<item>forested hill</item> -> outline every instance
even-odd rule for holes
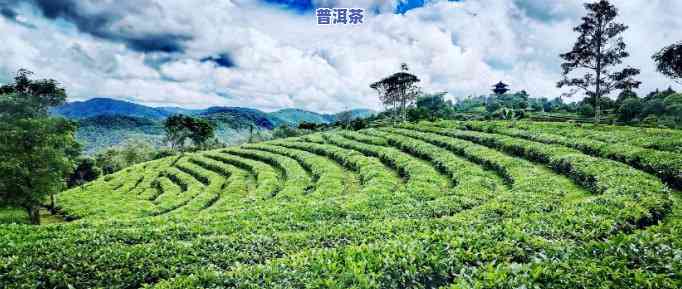
[[[71,102],[53,109],[51,114],[76,120],[80,125],[77,135],[80,142],[84,144],[86,153],[92,153],[104,148],[120,144],[131,138],[142,139],[159,145],[163,137],[162,121],[173,114],[186,114],[204,118],[214,121],[217,125],[217,136],[220,141],[227,144],[235,144],[247,138],[252,126],[257,131],[268,131],[280,125],[285,125],[295,126],[302,122],[329,123],[336,121],[339,114],[323,114],[297,109],[284,109],[279,111],[268,113],[257,109],[237,107],[212,107],[205,109],[192,109],[176,107],[152,107],[120,100],[105,98],[95,98],[85,101]],[[354,117],[366,117],[371,115],[375,112],[367,109],[357,109],[349,112]]]
[[[288,108],[269,113],[269,116],[273,119],[279,119],[290,125],[297,125],[304,122],[320,124],[337,122],[337,120],[341,119],[343,114],[348,114],[352,118],[365,118],[376,114],[376,111],[368,109],[355,109],[337,113],[335,114],[324,114],[293,108]]]
[[[85,101],[71,102],[53,109],[51,114],[62,116],[71,119],[83,119],[105,115],[111,116],[115,115],[150,119],[155,120],[162,120],[174,114],[182,114],[200,116],[230,115],[232,120],[242,117],[249,119],[257,123],[259,127],[271,128],[282,124],[297,125],[302,122],[321,123],[331,123],[336,121],[343,112],[335,114],[324,114],[293,108],[288,108],[268,113],[253,108],[231,107],[210,107],[206,109],[192,109],[177,107],[152,107],[120,100],[105,98],[95,98]],[[353,109],[348,112],[355,118],[367,117],[377,113],[369,109]]]
[[[82,119],[104,115],[117,115],[152,119],[157,120],[163,119],[175,113],[161,108],[155,108],[129,102],[105,98],[94,98],[87,101],[80,101],[67,103],[52,110],[52,114],[66,117],[72,119]]]

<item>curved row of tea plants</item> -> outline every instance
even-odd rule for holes
[[[338,131],[184,155],[142,164],[61,194],[58,200],[64,211],[80,219],[69,223],[36,227],[25,225],[0,225],[0,288],[318,288],[681,288],[682,225],[679,199],[657,178],[635,164],[563,143],[511,134],[503,130],[464,130],[466,123],[424,123],[393,128],[370,129],[357,132]]]
[[[577,149],[587,154],[598,157],[607,158],[625,163],[650,173],[656,175],[664,181],[677,188],[682,188],[682,155],[667,151],[662,151],[621,143],[610,143],[589,138],[566,137],[559,134],[555,131],[549,132],[538,132],[538,130],[528,130],[526,126],[521,124],[519,128],[513,127],[500,122],[467,122],[455,125],[462,128],[485,132],[502,134],[548,144],[559,144]],[[441,123],[441,125],[447,127],[449,123]]]

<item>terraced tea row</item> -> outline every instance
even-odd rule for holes
[[[621,288],[679,288],[681,277],[680,204],[661,180],[638,166],[558,142],[543,142],[498,130],[472,130],[468,123],[428,123],[392,128],[330,132],[168,158],[144,164],[62,194],[59,200],[66,211],[82,218],[72,223],[35,228],[21,225],[0,226],[0,286],[11,288],[90,288],[94,287],[219,288],[434,288],[545,287],[562,288],[615,286]]]
[[[430,269],[426,272],[432,273],[430,265],[435,265],[437,264],[419,263],[414,267],[410,267],[410,264],[400,263],[391,263],[393,250],[397,251],[396,258],[400,255],[407,256],[410,260],[417,262],[424,260],[430,260],[433,256],[438,254],[441,250],[428,251],[428,246],[425,252],[417,249],[417,254],[422,253],[429,253],[434,255],[425,254],[423,255],[411,255],[409,250],[405,251],[399,244],[409,243],[412,246],[420,246],[414,240],[400,239],[400,237],[397,241],[386,244],[375,244],[367,246],[353,246],[349,248],[336,249],[312,253],[299,258],[290,258],[296,260],[288,261],[290,259],[278,260],[277,264],[271,266],[241,267],[224,274],[214,275],[209,275],[212,280],[202,280],[202,278],[194,278],[175,280],[162,286],[177,284],[184,284],[185,281],[196,282],[199,284],[206,285],[202,282],[215,283],[221,285],[235,284],[231,282],[244,282],[244,280],[249,280],[250,276],[257,276],[266,280],[287,280],[287,285],[302,286],[305,284],[315,284],[320,281],[314,277],[308,278],[306,277],[312,275],[303,273],[312,270],[317,274],[311,274],[314,276],[337,276],[333,273],[341,274],[352,272],[353,263],[347,267],[329,271],[330,268],[324,264],[348,264],[349,260],[356,260],[352,256],[362,256],[364,270],[371,268],[378,271],[371,271],[358,277],[381,276],[377,279],[370,280],[376,285],[380,287],[407,286],[411,283],[393,283],[396,279],[384,277],[387,274],[392,277],[403,277],[404,272],[419,272],[419,270],[413,271],[409,271],[410,268],[421,269],[420,265],[425,265]],[[601,205],[600,202],[591,203],[584,200],[578,195],[571,195],[566,198],[566,203],[573,203],[567,208],[581,208],[575,213],[569,215],[576,217],[585,213],[590,212],[585,207],[592,206],[595,212],[602,210],[596,210]],[[599,239],[613,232],[607,231],[584,236],[585,232],[584,228],[574,226],[567,230],[559,225],[554,228],[562,232],[562,234],[569,234],[569,240],[581,239],[585,237]],[[536,182],[532,182],[533,186],[523,186],[523,188],[535,187],[539,184],[544,185],[540,180],[553,179],[556,177],[548,177],[540,173],[539,175],[542,179],[535,179],[529,175],[524,175],[522,179],[534,179]],[[434,284],[438,284],[439,280],[434,278],[438,276],[449,276],[446,274],[440,274],[432,275],[428,274],[425,276],[416,276],[418,281],[422,281],[415,284],[424,284],[425,280],[436,280]],[[565,210],[558,210],[557,217],[549,216],[548,220],[559,220],[558,224],[566,224]],[[381,263],[373,263],[367,264],[367,259],[381,251],[382,258],[376,259]],[[598,226],[588,221],[585,227],[598,231],[602,228],[608,228],[611,226]],[[528,172],[528,165],[525,164],[512,172],[518,173]],[[541,235],[558,238],[562,235],[553,235],[551,231],[543,231]],[[531,204],[544,204],[542,203],[554,204],[554,202],[537,202],[540,200],[534,200]],[[347,284],[325,283],[343,287],[357,284]],[[535,212],[553,212],[555,209],[543,209]],[[279,283],[275,282],[267,284],[276,288]],[[568,243],[562,243],[562,247],[565,249],[569,248]],[[573,222],[581,223],[579,219],[570,218]],[[541,186],[545,188],[558,189],[557,187],[549,186]],[[433,236],[427,240],[430,242],[434,241]],[[332,278],[333,281],[345,280],[340,278],[336,279]],[[531,222],[516,224],[522,226]],[[475,238],[479,239],[481,235],[477,234]],[[503,258],[504,254],[495,255]],[[514,179],[513,184],[520,183]],[[338,261],[330,263],[330,259]],[[544,223],[540,228],[546,228]],[[420,256],[423,258],[409,258]],[[360,281],[364,279],[357,279],[354,281]],[[591,199],[597,199],[600,197],[594,197]],[[523,215],[515,215],[515,217],[519,217]],[[550,248],[543,248],[544,251]],[[345,259],[345,263],[340,261]],[[460,281],[468,279],[462,278]],[[295,283],[290,283],[293,279]],[[586,214],[592,216],[594,214]],[[398,246],[397,250],[394,246]],[[444,256],[444,260],[448,259]],[[436,249],[443,249],[439,247]]]
[[[611,143],[612,139],[608,142],[596,140],[590,135],[586,138],[573,136],[567,137],[557,133],[562,132],[554,130],[550,133],[544,132],[537,132],[539,129],[534,129],[528,130],[526,126],[519,128],[510,128],[501,123],[487,122],[489,123],[477,122],[468,122],[463,124],[444,123],[440,123],[441,127],[455,126],[459,128],[469,129],[483,132],[496,133],[505,135],[548,144],[554,144],[561,145],[577,149],[586,154],[598,157],[606,158],[624,163],[658,176],[665,182],[676,188],[682,188],[682,155],[667,151],[661,151],[632,145],[624,143]]]

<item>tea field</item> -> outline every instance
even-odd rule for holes
[[[535,122],[435,122],[353,131],[335,131],[177,156],[140,164],[59,195],[58,204],[74,221],[37,227],[23,224],[0,225],[0,288],[682,288],[682,207],[679,190],[682,186],[682,131]]]

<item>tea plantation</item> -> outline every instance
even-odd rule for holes
[[[0,225],[0,288],[682,288],[682,205],[678,189],[682,187],[682,132],[673,130],[526,122],[436,122],[362,130],[330,132],[177,156],[140,164],[59,195],[58,203],[75,221],[36,227],[22,224]]]

